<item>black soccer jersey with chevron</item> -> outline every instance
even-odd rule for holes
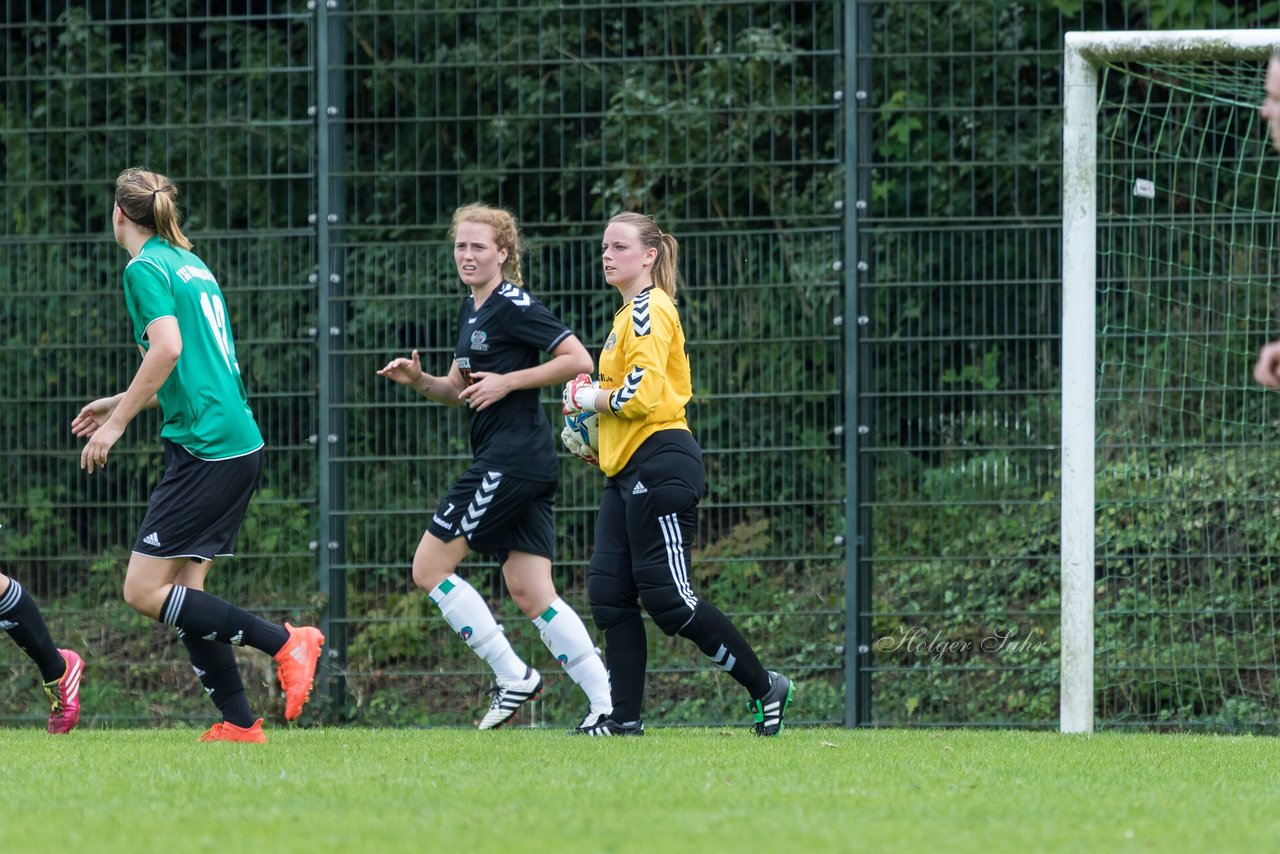
[[[543,352],[551,352],[573,332],[527,291],[503,281],[477,310],[470,295],[462,302],[458,313],[458,337],[454,355],[466,382],[475,372],[508,373],[537,366]],[[559,463],[550,423],[539,401],[539,389],[519,389],[482,411],[468,410],[471,446],[475,460],[516,476],[533,480],[554,481],[559,478]]]

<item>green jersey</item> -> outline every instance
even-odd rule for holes
[[[161,435],[204,460],[221,460],[250,453],[263,446],[262,436],[247,402],[224,300],[215,277],[196,255],[177,248],[156,236],[146,242],[140,253],[127,264],[123,274],[125,296],[137,343],[145,350],[151,345],[146,330],[158,318],[175,317],[183,343],[178,363],[157,393],[163,420]]]

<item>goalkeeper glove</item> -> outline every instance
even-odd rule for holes
[[[566,425],[563,429],[561,435],[562,442],[569,452],[594,466],[599,466],[599,461],[592,449],[585,443],[574,429]]]
[[[595,399],[599,388],[598,384],[593,382],[588,374],[582,373],[565,384],[562,394],[562,410],[565,415],[577,411],[597,411]]]

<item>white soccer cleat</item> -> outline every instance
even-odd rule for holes
[[[499,728],[514,716],[521,706],[537,697],[543,690],[543,680],[539,673],[531,667],[527,667],[526,675],[524,679],[504,684],[500,683],[488,691],[492,696],[490,707],[478,726],[479,731]]]

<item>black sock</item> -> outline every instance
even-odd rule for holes
[[[622,724],[640,720],[647,664],[647,639],[643,620],[638,612],[604,630],[606,666],[609,672],[610,688],[613,704],[612,718]]]
[[[205,639],[180,630],[179,634],[187,649],[191,663],[206,692],[226,721],[244,728],[251,727],[256,720],[249,705],[233,650],[229,645]]]
[[[26,593],[16,579],[10,578],[9,585],[0,597],[0,623],[19,646],[37,665],[42,675],[42,681],[46,683],[54,681],[62,677],[66,671],[66,662],[55,645],[34,599]]]
[[[192,636],[225,644],[250,646],[274,656],[285,644],[290,636],[284,628],[268,622],[217,597],[198,590],[174,585],[162,608],[161,621]]]
[[[697,604],[693,618],[677,634],[693,641],[703,653],[747,689],[753,700],[763,697],[770,687],[770,678],[750,645],[742,636],[727,616],[708,603],[700,600]]]

